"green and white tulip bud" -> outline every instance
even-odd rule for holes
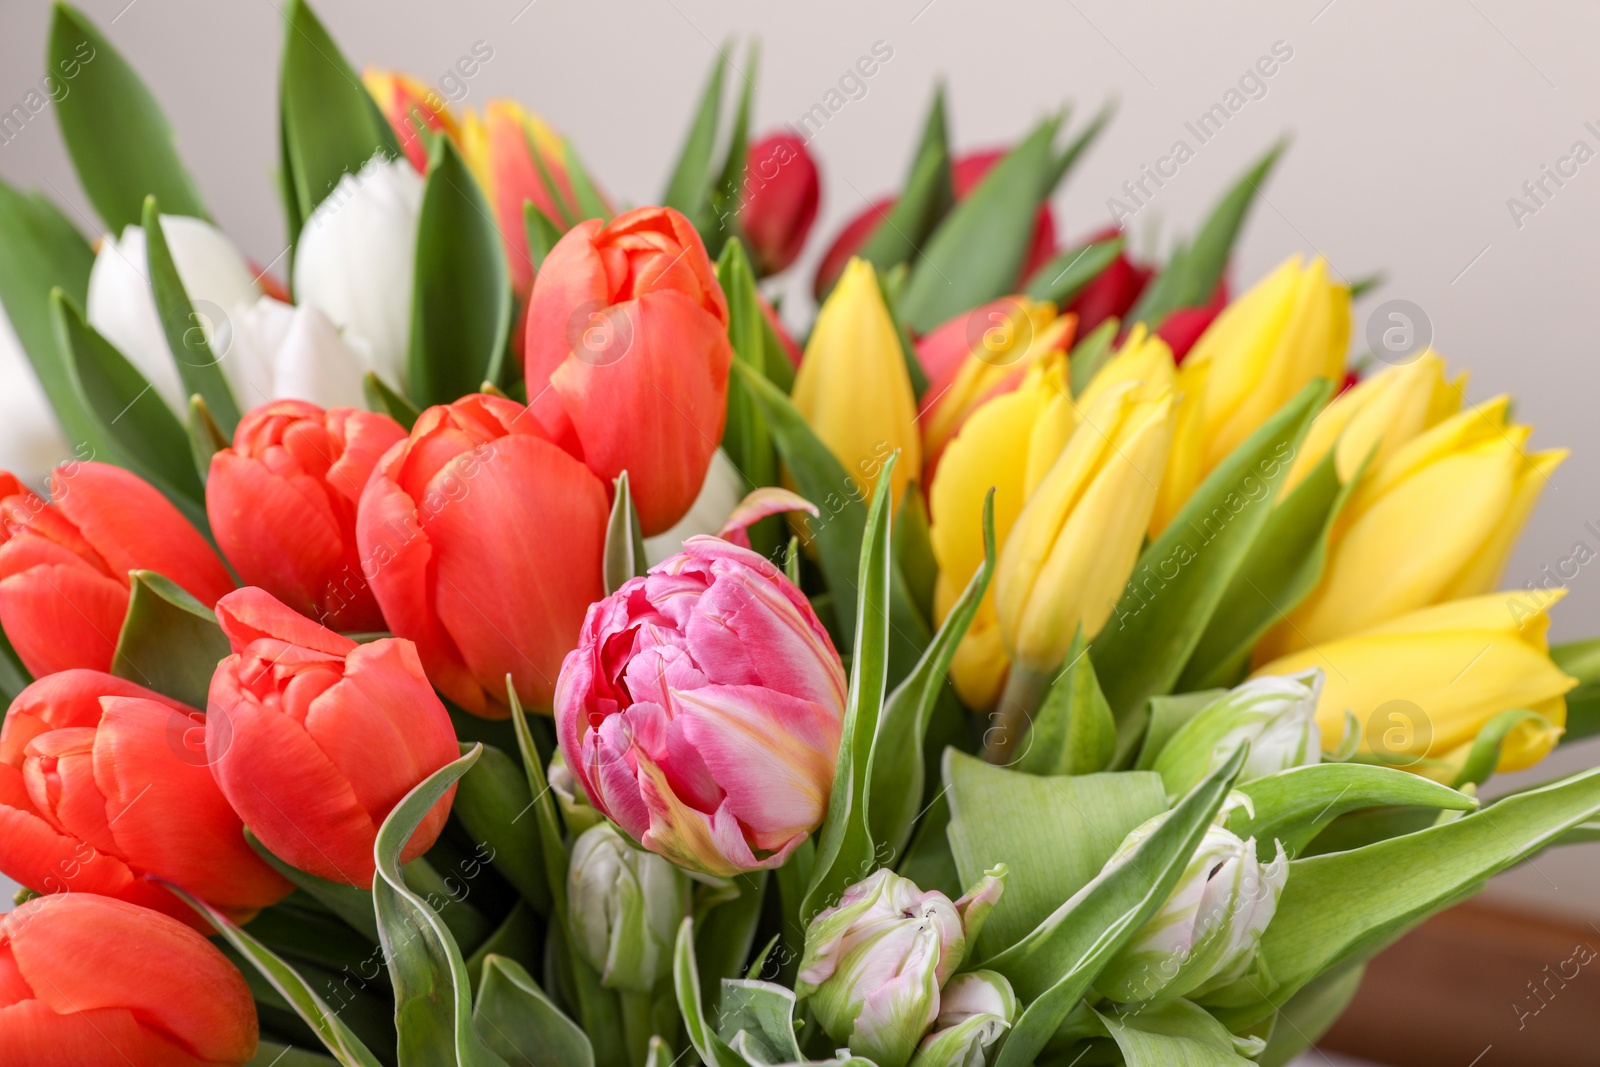
[[[572,941],[581,957],[599,973],[602,986],[647,994],[670,969],[674,940],[691,903],[688,878],[667,860],[634,847],[614,826],[604,821],[583,832],[575,841],[568,873],[569,927]]]
[[[568,831],[575,836],[581,835],[591,827],[603,821],[604,817],[590,803],[586,794],[566,763],[564,754],[558,747],[547,768],[547,782],[554,796]]]
[[[996,971],[978,970],[954,977],[941,990],[939,1012],[932,1031],[922,1040],[912,1061],[912,1067],[984,1067],[989,1051],[1015,1020],[1018,1006],[1016,997],[1008,981]]]
[[[1238,781],[1248,781],[1321,760],[1321,734],[1315,714],[1323,682],[1322,671],[1314,669],[1293,675],[1258,677],[1243,683],[1197,713],[1172,736],[1156,760],[1153,769],[1162,776],[1169,798],[1181,797],[1227,760],[1243,741],[1251,747]]]
[[[1237,980],[1250,968],[1262,935],[1271,920],[1288,873],[1285,853],[1280,842],[1271,864],[1259,863],[1254,839],[1244,840],[1219,825],[1210,826],[1169,898],[1094,981],[1095,990],[1111,1000],[1126,1003],[1199,996]],[[1162,814],[1132,831],[1106,865],[1119,864],[1169,816]]]

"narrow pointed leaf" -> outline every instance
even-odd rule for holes
[[[511,1067],[594,1067],[594,1051],[586,1034],[553,1003],[523,966],[505,956],[491,955],[485,960],[483,977],[473,1011],[474,1027],[486,1045]]]
[[[1023,287],[1024,293],[1035,300],[1049,300],[1061,306],[1069,303],[1116,261],[1124,246],[1125,238],[1120,236],[1068,249],[1051,259],[1032,274]]]
[[[560,239],[563,233],[562,229],[531,201],[523,201],[524,223],[527,235],[530,257],[535,273],[541,268],[548,253]]]
[[[487,853],[487,860],[540,915],[548,915],[552,904],[544,867],[542,847],[527,776],[512,757],[495,746],[485,746],[478,761],[460,780],[451,812],[479,847],[479,853]]]
[[[266,863],[331,912],[375,944],[379,941],[377,922],[370,891],[353,886],[326,880],[293,867],[270,851],[247,826],[243,831],[247,843]]]
[[[644,574],[648,566],[640,522],[631,497],[627,472],[623,471],[614,481],[614,503],[609,517],[603,555],[603,583],[607,594],[613,593],[631,578]]]
[[[1017,768],[1027,773],[1046,775],[1081,775],[1109,770],[1115,752],[1117,731],[1115,720],[1101,690],[1080,631],[1069,648],[1063,669],[1051,684],[1033,717],[1022,755],[1016,761]]]
[[[727,64],[723,51],[719,50],[714,61],[675,166],[662,199],[663,205],[674,208],[692,220],[699,220],[703,214],[710,188],[713,154],[720,122],[721,104]]]
[[[227,438],[231,438],[241,413],[221,366],[206,337],[205,327],[219,329],[222,323],[208,323],[192,304],[173,261],[160,219],[160,206],[154,196],[145,199],[142,224],[146,235],[148,281],[167,344],[186,395],[202,397],[210,415]],[[234,309],[219,309],[226,315]]]
[[[211,611],[174,582],[152,571],[138,570],[130,572],[131,590],[129,604],[113,657],[111,673],[197,708],[205,709],[211,678],[220,660],[231,653],[230,645]]]
[[[920,140],[900,196],[874,229],[857,254],[873,264],[880,275],[899,265],[913,262],[928,237],[951,209],[954,198],[943,85],[936,86]]]
[[[370,410],[389,415],[409,431],[420,414],[420,410],[402,395],[391,388],[374,372],[368,372],[363,378],[363,389]]]
[[[766,343],[766,322],[760,306],[754,271],[741,241],[735,238],[727,242],[717,263],[718,280],[728,301],[729,317],[728,331],[735,358],[756,374],[766,378],[770,361]],[[767,423],[740,377],[730,377],[722,448],[751,485],[760,486],[777,484],[777,461]]]
[[[186,427],[197,474],[203,483],[208,479],[212,456],[217,452],[229,448],[230,442],[212,416],[202,397],[197,395],[190,398],[189,415]]]

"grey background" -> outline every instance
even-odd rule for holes
[[[1422,306],[1452,367],[1471,369],[1473,400],[1512,390],[1537,448],[1570,445],[1575,453],[1556,475],[1507,572],[1506,585],[1522,585],[1584,543],[1600,552],[1600,433],[1596,433],[1595,246],[1600,234],[1600,160],[1591,160],[1517,224],[1507,202],[1581,140],[1600,153],[1600,70],[1592,61],[1600,8],[1590,4],[1477,0],[1382,4],[1377,0],[1115,3],[1103,0],[1000,4],[960,0],[762,4],[689,0],[457,0],[325,0],[316,7],[353,63],[395,66],[434,83],[480,40],[494,55],[466,85],[468,106],[513,95],[572,137],[605,188],[624,202],[657,198],[713,52],[733,39],[761,38],[757,129],[798,120],[879,40],[894,53],[810,143],[825,179],[819,238],[901,180],[933,79],[945,78],[955,139],[962,150],[1003,143],[1068,99],[1084,117],[1109,96],[1120,99],[1119,117],[1054,201],[1062,235],[1077,238],[1109,222],[1107,200],[1182,137],[1198,151],[1131,221],[1136,248],[1165,250],[1174,234],[1190,230],[1228,182],[1283,132],[1295,139],[1246,229],[1232,276],[1247,284],[1291,252],[1321,252],[1346,279],[1384,270],[1388,284],[1357,306],[1356,339],[1377,302],[1400,297]],[[180,148],[220,223],[258,263],[276,260],[285,240],[273,179],[280,16],[275,0],[82,0],[88,12],[152,85],[176,127]],[[1600,919],[1594,850],[1550,854],[1494,887],[1542,910]],[[91,218],[47,111],[0,148],[0,177],[65,198],[86,230]],[[43,0],[0,2],[0,111],[20,102],[40,77],[49,10]],[[1186,128],[1280,40],[1294,53],[1213,139],[1201,146]],[[1553,624],[1557,640],[1600,632],[1600,564],[1589,563],[1574,576]],[[825,240],[815,240],[789,288],[789,314],[798,322],[810,317],[805,281]],[[1600,749],[1578,746],[1533,773],[1537,778],[1600,760]]]

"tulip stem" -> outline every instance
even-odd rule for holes
[[[1020,744],[1031,726],[1032,717],[1049,685],[1050,676],[1012,664],[1006,685],[996,710],[991,715],[991,726],[984,734],[984,758],[992,764],[1006,765],[1017,762],[1026,752],[1026,747]]]
[[[649,1042],[654,1033],[653,1014],[653,994],[627,990],[618,990],[628,1063],[633,1067],[641,1067],[648,1060]]]

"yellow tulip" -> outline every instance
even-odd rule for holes
[[[1507,398],[1499,397],[1454,415],[1397,447],[1355,490],[1334,531],[1327,564],[1318,586],[1257,649],[1257,661],[1354,633],[1419,608],[1485,593],[1495,587],[1515,540],[1549,478],[1567,453],[1561,450],[1529,454],[1523,450],[1530,428],[1506,424]]]
[[[1498,764],[1500,772],[1520,770],[1539,762],[1555,744],[1567,721],[1564,694],[1578,683],[1554,665],[1547,653],[1548,610],[1564,593],[1540,590],[1476,596],[1421,609],[1353,634],[1297,652],[1262,666],[1255,674],[1286,675],[1318,666],[1326,673],[1316,715],[1326,743],[1342,736],[1344,714],[1349,710],[1363,727],[1361,750],[1446,780],[1459,768],[1481,727],[1505,710],[1529,709],[1543,716],[1548,726],[1530,720],[1519,725],[1506,737]],[[1430,766],[1416,762],[1426,758],[1443,762]]]
[[[921,443],[917,425],[917,404],[897,332],[869,262],[853,257],[818,315],[791,393],[795,406],[865,494],[870,494],[889,455],[898,449],[901,455],[892,473],[892,490],[897,503],[908,481],[921,470]]]
[[[1307,384],[1317,378],[1341,378],[1350,330],[1349,287],[1329,280],[1326,264],[1319,256],[1307,266],[1295,255],[1229,306],[1202,335],[1180,369],[1176,388],[1181,409],[1174,447],[1175,461],[1169,466],[1152,522],[1152,533],[1165,527],[1209,472]]]

